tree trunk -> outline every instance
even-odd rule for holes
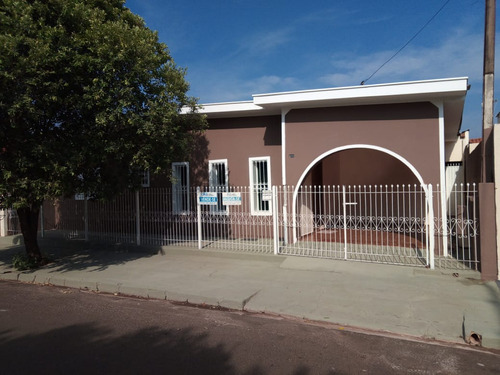
[[[43,258],[42,257],[38,243],[37,237],[38,229],[38,221],[40,209],[40,205],[32,205],[28,207],[24,207],[17,209],[21,230],[23,237],[26,251],[29,257],[36,259],[39,264]]]

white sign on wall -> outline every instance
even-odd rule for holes
[[[262,193],[262,201],[271,201],[273,195],[271,190],[263,190]]]

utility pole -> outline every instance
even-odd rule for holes
[[[479,183],[479,219],[481,226],[480,246],[481,276],[482,280],[497,280],[499,276],[499,250],[497,245],[500,241],[497,231],[500,222],[498,197],[495,190],[494,151],[493,121],[494,101],[494,66],[495,44],[495,14],[496,0],[485,0],[485,23],[484,46],[483,75],[483,118],[481,156],[481,183]]]
[[[495,24],[496,0],[485,0],[485,23],[484,46],[483,75],[483,116],[482,139],[482,148],[481,183],[493,182],[493,138],[491,137],[493,126],[494,104],[494,71],[495,49]]]

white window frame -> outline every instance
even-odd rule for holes
[[[142,172],[141,182],[141,186],[144,188],[149,188],[150,186],[150,174],[149,169],[144,169]]]
[[[190,211],[190,192],[189,169],[189,162],[173,162],[172,165],[172,207],[174,213],[186,213]],[[182,177],[180,173],[181,168],[184,169],[185,177],[185,186],[182,185]]]
[[[249,171],[250,191],[250,195],[251,215],[258,215],[267,216],[272,215],[272,202],[268,201],[263,201],[260,199],[262,195],[262,190],[271,190],[271,175],[271,160],[270,156],[266,156],[262,157],[253,157],[249,158]],[[267,163],[267,182],[263,183],[255,180],[258,176],[255,172],[256,163]],[[255,186],[258,185],[265,185],[267,186]]]
[[[218,193],[218,204],[215,206],[210,206],[211,213],[216,214],[229,214],[226,206],[222,205],[222,192],[228,192],[229,183],[228,179],[229,175],[228,170],[228,159],[218,159],[216,160],[209,160],[209,191]],[[219,178],[217,175],[217,165],[224,165],[224,184],[222,185],[218,182]]]

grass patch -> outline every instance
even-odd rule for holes
[[[51,262],[50,258],[44,254],[40,260],[29,256],[25,253],[17,253],[12,258],[12,264],[15,269],[19,271],[31,270],[38,268],[43,265],[47,264]]]

